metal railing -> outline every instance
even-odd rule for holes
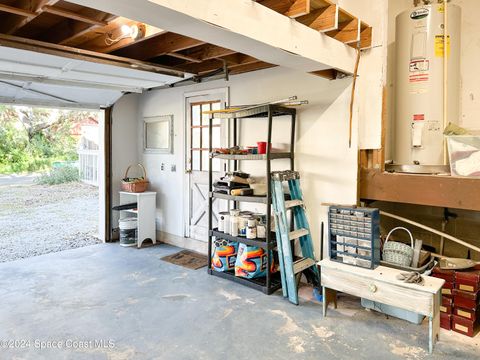
[[[98,186],[98,150],[82,150],[77,151],[79,158],[79,168],[80,180],[85,183],[96,186]]]

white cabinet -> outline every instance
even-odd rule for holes
[[[129,217],[136,217],[138,226],[137,230],[138,236],[138,240],[137,247],[140,248],[142,244],[146,239],[150,239],[155,245],[156,241],[156,227],[155,223],[156,203],[156,192],[148,191],[140,193],[133,193],[121,191],[119,192],[120,198],[120,205],[137,202],[137,209],[133,210],[120,210],[120,220]]]

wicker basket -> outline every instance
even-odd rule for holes
[[[410,266],[413,258],[414,250],[414,240],[412,235],[410,231],[403,227],[396,227],[389,232],[386,238],[385,242],[383,246],[383,260],[387,262],[399,265],[406,266]],[[411,240],[411,247],[405,244],[400,242],[388,241],[392,233],[397,230],[402,230],[406,231],[409,235]]]
[[[146,172],[146,170],[142,164],[135,164],[138,166],[143,170],[143,180],[138,180],[130,182],[129,182],[122,180],[121,187],[123,191],[134,193],[139,193],[144,192],[147,190],[148,184]],[[123,179],[128,178],[128,173],[130,169],[133,165],[130,165],[126,170],[124,177],[125,178]]]

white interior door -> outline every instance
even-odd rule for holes
[[[186,115],[187,137],[186,160],[188,179],[188,210],[186,236],[198,240],[207,242],[208,238],[208,182],[209,160],[209,123],[210,119],[208,114],[203,114],[203,111],[216,110],[224,108],[226,103],[226,96],[220,93],[188,97],[186,103],[187,117]],[[212,125],[212,148],[227,146],[227,122],[214,119]],[[216,228],[218,212],[227,209],[227,202],[216,199],[213,203],[213,223]],[[225,169],[225,162],[219,159],[213,159],[213,177],[214,181],[222,175]]]

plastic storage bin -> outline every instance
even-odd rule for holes
[[[480,136],[468,135],[456,135],[454,136],[447,136],[447,140],[451,172],[452,176],[471,177],[480,177]]]
[[[361,301],[361,305],[366,308],[373,310],[392,316],[405,320],[418,325],[422,323],[424,316],[420,314],[406,310],[405,310],[392,306],[362,298]]]

